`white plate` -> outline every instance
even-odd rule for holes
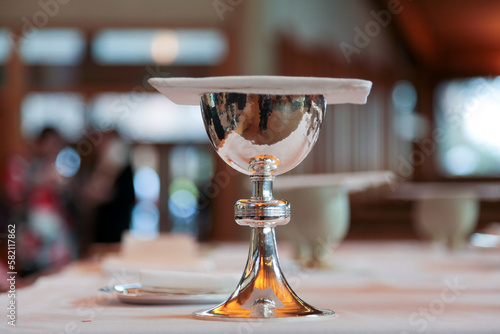
[[[500,235],[496,234],[479,233],[475,233],[473,234],[472,234],[469,241],[470,245],[474,248],[481,249],[491,249],[500,250]]]
[[[144,291],[140,283],[131,283],[133,284],[114,285],[116,286],[101,289],[101,291],[110,293],[116,296],[122,302],[132,304],[155,305],[162,304],[216,304],[225,301],[229,296],[229,294],[180,294]]]
[[[370,81],[355,79],[277,76],[224,76],[220,77],[190,78],[149,78],[149,83],[174,103],[186,105],[200,105],[200,95],[207,93],[229,92],[251,94],[288,95],[317,94],[324,95],[328,104],[353,103],[358,104],[364,104],[372,86]]]

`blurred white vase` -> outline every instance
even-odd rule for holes
[[[334,247],[338,246],[347,234],[350,218],[348,192],[340,185],[319,186],[284,189],[277,191],[279,198],[286,198],[291,204],[291,223],[282,227],[283,231],[291,241],[296,251],[296,256],[301,264],[310,267],[331,267],[331,261]]]
[[[477,224],[479,213],[479,200],[475,195],[464,193],[455,193],[447,196],[437,195],[428,195],[417,199],[414,206],[414,226],[417,233],[426,238],[431,239],[436,246],[443,245],[452,250],[457,250],[463,248],[466,244],[468,236],[472,233]]]

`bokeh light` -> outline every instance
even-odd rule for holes
[[[65,177],[71,177],[75,175],[78,171],[81,163],[81,159],[78,153],[74,148],[70,147],[66,147],[57,154],[55,165],[56,169],[59,174]]]
[[[450,173],[454,175],[461,176],[469,175],[473,174],[477,167],[479,163],[479,159],[478,154],[474,150],[469,147],[465,145],[461,145],[453,147],[445,153],[444,160],[445,166]]]
[[[160,179],[156,171],[149,167],[142,167],[135,173],[133,182],[136,195],[139,201],[146,200],[155,202],[158,199],[160,191]]]
[[[132,234],[140,238],[147,239],[151,239],[157,237],[159,233],[159,211],[155,204],[149,201],[140,201],[134,208],[132,212],[131,226],[130,230]]]
[[[170,196],[168,204],[169,209],[170,213],[175,217],[173,218],[179,218],[188,222],[192,220],[197,212],[197,200],[193,193],[187,190],[182,189],[176,191]]]
[[[394,105],[399,111],[403,111],[412,112],[416,106],[417,100],[417,95],[416,90],[413,84],[406,80],[402,80],[395,83],[392,94],[392,100]]]

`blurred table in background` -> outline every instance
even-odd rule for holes
[[[415,201],[425,198],[451,197],[466,193],[475,195],[479,201],[479,213],[477,229],[482,229],[494,222],[500,222],[500,183],[496,182],[412,182],[402,183],[396,182],[386,187],[384,193],[375,195],[369,203],[365,201],[359,204],[352,202],[351,223],[348,238],[361,239],[416,239],[418,236],[412,223]]]
[[[496,182],[425,182],[421,183],[404,183],[398,184],[394,191],[390,194],[390,198],[412,200],[431,197],[453,197],[462,196],[465,194],[474,196],[483,201],[500,201],[500,183]]]
[[[336,246],[344,239],[349,229],[350,217],[350,199],[352,194],[373,196],[375,192],[382,193],[392,186],[395,181],[395,175],[390,171],[371,171],[367,172],[336,173],[322,174],[309,174],[281,176],[274,181],[274,187],[277,198],[285,199],[291,203],[291,222],[277,230],[279,234],[283,233],[294,245],[297,257],[301,263],[309,267],[328,267],[328,263],[331,259],[331,254],[325,251],[325,245]]]
[[[274,181],[274,187],[277,191],[282,190],[292,190],[315,187],[314,188],[337,186],[341,187],[350,193],[360,192],[365,191],[371,188],[376,188],[385,185],[389,186],[396,181],[396,175],[390,171],[369,171],[367,172],[331,173],[327,174],[317,174],[289,175],[281,176]]]
[[[122,304],[114,296],[98,291],[102,287],[124,283],[119,275],[105,277],[97,262],[76,263],[60,273],[40,279],[32,285],[17,291],[18,318],[16,328],[7,325],[5,317],[0,330],[15,333],[179,333],[321,333],[329,332],[358,333],[499,333],[500,327],[500,251],[469,249],[454,253],[438,253],[427,244],[419,242],[346,242],[334,251],[334,270],[306,271],[294,265],[288,256],[290,252],[286,245],[279,246],[287,279],[297,293],[314,306],[335,310],[339,316],[335,319],[253,322],[226,322],[197,320],[190,315],[194,311],[205,309],[209,305],[138,305]],[[204,258],[241,271],[248,251],[246,244],[222,244],[204,252]],[[8,297],[4,293],[0,298],[0,305],[7,305]]]

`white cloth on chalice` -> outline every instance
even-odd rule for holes
[[[222,76],[220,77],[190,78],[151,78],[148,82],[160,92],[175,103],[185,105],[199,105],[201,95],[205,93],[234,92],[232,93],[281,95],[296,95],[307,94],[324,95],[328,104],[341,104],[345,103],[364,104],[372,86],[370,81],[355,79],[304,77],[276,76]]]

